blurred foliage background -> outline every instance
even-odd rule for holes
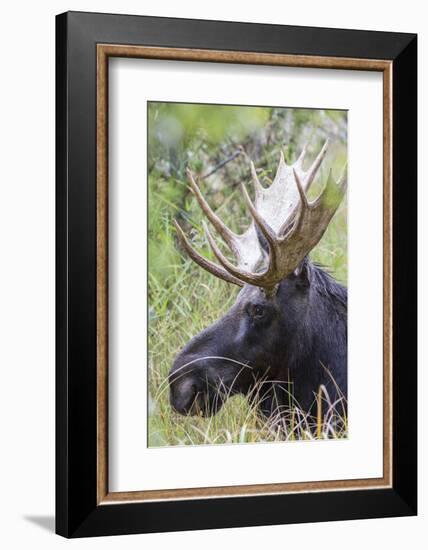
[[[319,174],[311,189],[310,197],[317,196],[325,182],[330,168],[337,180],[347,162],[347,111],[149,102],[148,106],[149,282],[149,390],[150,396],[149,445],[163,445],[231,442],[241,440],[244,420],[248,422],[247,404],[235,398],[211,421],[201,418],[193,419],[176,416],[169,407],[166,377],[175,355],[191,337],[224,314],[235,298],[237,289],[205,272],[188,259],[179,249],[172,220],[177,219],[196,248],[211,258],[202,228],[202,213],[188,187],[185,171],[187,166],[196,174],[201,190],[211,206],[234,231],[242,232],[250,222],[239,187],[241,182],[251,183],[249,158],[254,161],[260,181],[266,186],[273,182],[281,149],[288,163],[292,163],[298,156],[304,144],[309,143],[306,167],[310,164],[328,137],[330,145]],[[339,281],[347,283],[347,206],[344,200],[321,241],[311,254],[312,259],[326,266]],[[273,435],[257,426],[255,417],[251,430],[247,425],[248,441],[272,440]]]

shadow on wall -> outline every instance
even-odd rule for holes
[[[51,532],[55,532],[55,519],[53,515],[52,516],[48,515],[44,516],[33,516],[24,516],[23,519],[32,523],[47,531]]]

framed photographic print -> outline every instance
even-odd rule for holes
[[[406,34],[69,12],[57,16],[57,378],[56,387],[57,533],[72,537],[413,515],[417,510],[416,473],[416,35]]]

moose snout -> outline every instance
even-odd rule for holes
[[[215,370],[212,365],[207,365],[205,361],[195,360],[186,361],[182,366],[182,357],[178,355],[178,360],[175,361],[169,375],[170,403],[174,410],[183,415],[195,415],[210,416],[217,413],[223,404],[224,400],[224,393]],[[195,365],[196,361],[198,364],[197,368]]]
[[[189,415],[196,414],[198,410],[198,401],[201,394],[201,389],[196,378],[189,375],[174,380],[173,374],[170,378],[170,402],[173,408],[179,413],[183,415]]]

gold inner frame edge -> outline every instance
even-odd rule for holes
[[[386,488],[392,486],[392,99],[392,62],[384,60],[262,53],[252,52],[137,46],[114,44],[97,44],[97,88],[96,103],[97,130],[96,134],[97,166],[96,186],[97,208],[96,218],[97,228],[96,252],[97,256],[97,366],[97,505],[105,505],[114,503],[235,497],[292,493]],[[109,492],[108,485],[108,61],[109,57],[124,57],[171,60],[284,66],[291,67],[374,71],[383,72],[383,477],[379,478],[264,484],[233,486],[120,492]]]

